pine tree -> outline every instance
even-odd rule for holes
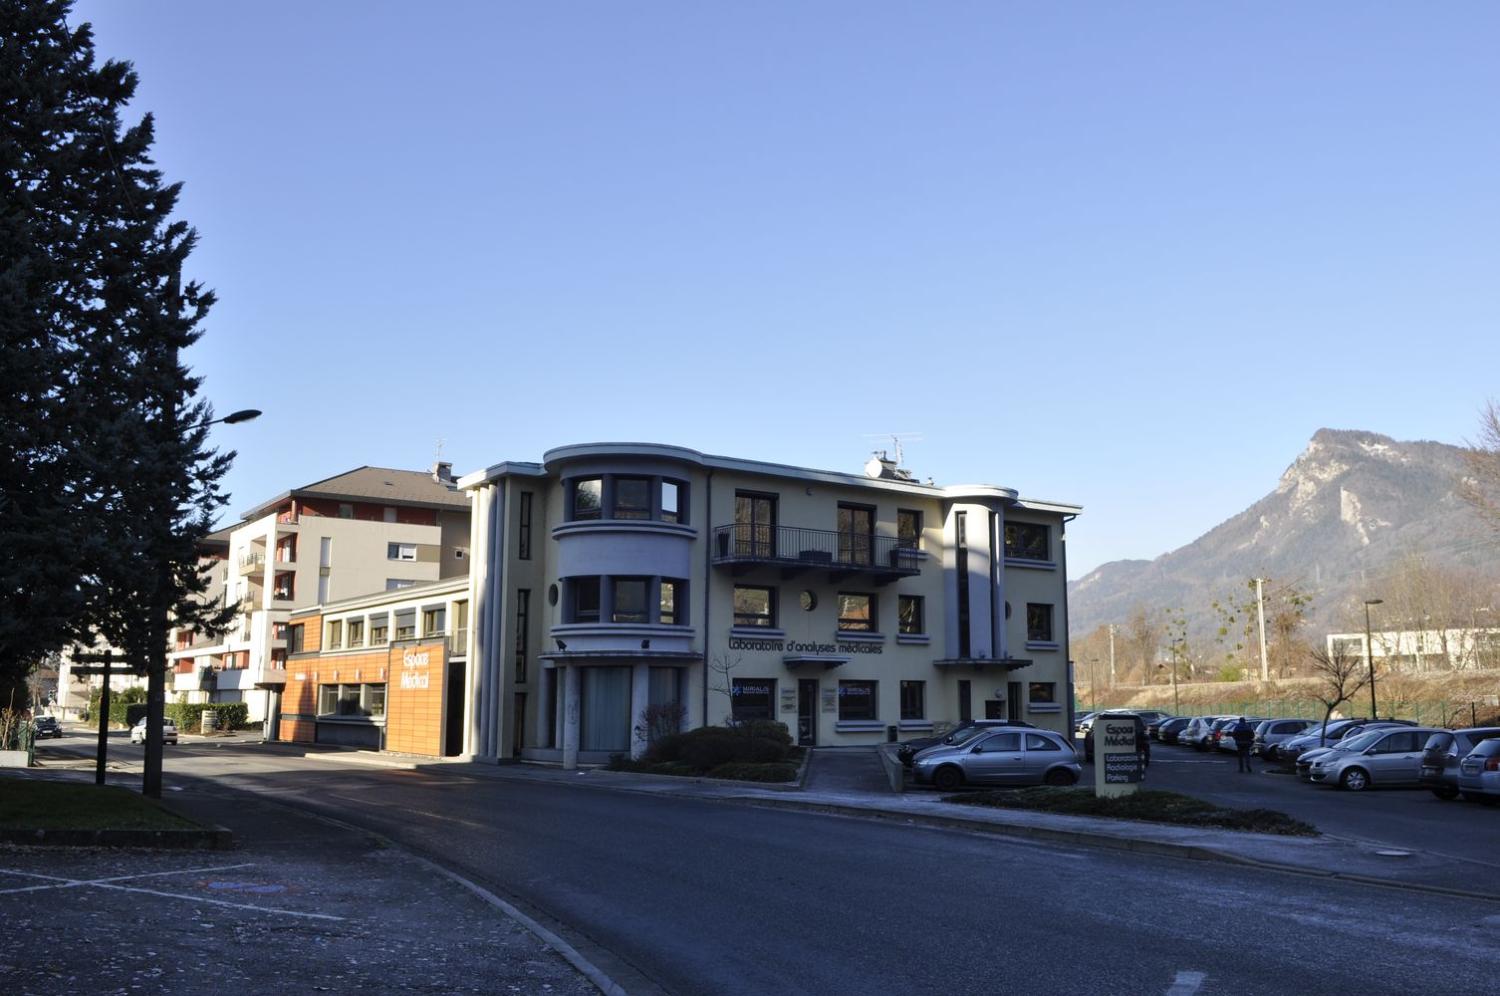
[[[179,355],[199,337],[214,295],[180,276],[197,234],[172,216],[181,185],[165,183],[149,156],[155,129],[150,115],[126,129],[120,119],[138,84],[133,68],[115,60],[95,66],[91,29],[68,26],[69,0],[0,0],[0,307],[0,625],[0,698],[49,652],[95,633],[143,664],[163,659],[167,614],[209,630],[224,619],[194,597],[207,586],[197,572],[197,544],[226,500],[217,486],[233,455],[207,450],[204,423],[213,416]]]

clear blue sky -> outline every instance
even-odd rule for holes
[[[439,436],[460,473],[571,442],[635,438],[818,467],[859,470],[877,432],[919,432],[907,465],[944,483],[993,482],[1087,507],[1069,534],[1073,576],[1114,557],[1152,557],[1187,542],[1266,492],[1319,426],[1457,442],[1474,430],[1478,407],[1500,391],[1500,126],[1500,5],[1337,4],[489,3],[90,3],[74,14],[95,24],[101,54],[133,60],[143,78],[135,107],[158,115],[158,164],[186,186],[180,212],[203,236],[189,270],[222,297],[191,359],[220,413],[253,405],[267,415],[215,437],[241,454],[228,482],[237,511],[284,489],[364,464],[425,468]]]

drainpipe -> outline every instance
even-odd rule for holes
[[[1069,620],[1067,586],[1068,581],[1067,566],[1066,525],[1077,515],[1064,515],[1061,522],[1059,549],[1061,562],[1060,567],[1064,579],[1062,605],[1063,610],[1064,658],[1066,662],[1068,686],[1067,725],[1064,734],[1070,744],[1073,743],[1073,732],[1076,728],[1076,724],[1073,664],[1070,645],[1071,641]]]
[[[714,472],[711,467],[707,473],[705,488],[704,523],[704,563],[705,569],[703,585],[703,638],[704,656],[702,669],[701,714],[700,726],[707,726],[707,715],[709,696],[708,682],[711,624],[711,561],[713,538],[711,530],[712,486]]]

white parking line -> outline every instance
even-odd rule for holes
[[[133,886],[120,885],[115,883],[153,877],[190,874],[198,874],[255,867],[253,863],[241,863],[232,865],[182,869],[117,876],[88,880],[77,880],[11,869],[0,868],[0,874],[45,880],[47,884],[0,890],[0,895],[55,889],[89,887],[145,894],[231,908],[310,919],[342,921],[343,916],[278,909],[250,904],[237,903],[199,896],[178,894]]]
[[[1205,973],[1193,971],[1178,971],[1176,975],[1173,984],[1166,992],[1166,996],[1194,996],[1200,989],[1206,977]]]

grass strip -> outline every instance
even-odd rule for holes
[[[0,829],[13,830],[163,830],[204,829],[200,825],[168,811],[156,803],[126,789],[110,786],[6,777],[0,779]]]
[[[946,797],[943,801],[964,805],[1040,811],[1062,814],[1132,820],[1185,826],[1215,828],[1293,836],[1317,836],[1317,828],[1277,811],[1262,809],[1230,809],[1174,792],[1144,789],[1130,795],[1112,798],[1097,798],[1091,789],[1048,787],[1035,787],[970,793]]]

